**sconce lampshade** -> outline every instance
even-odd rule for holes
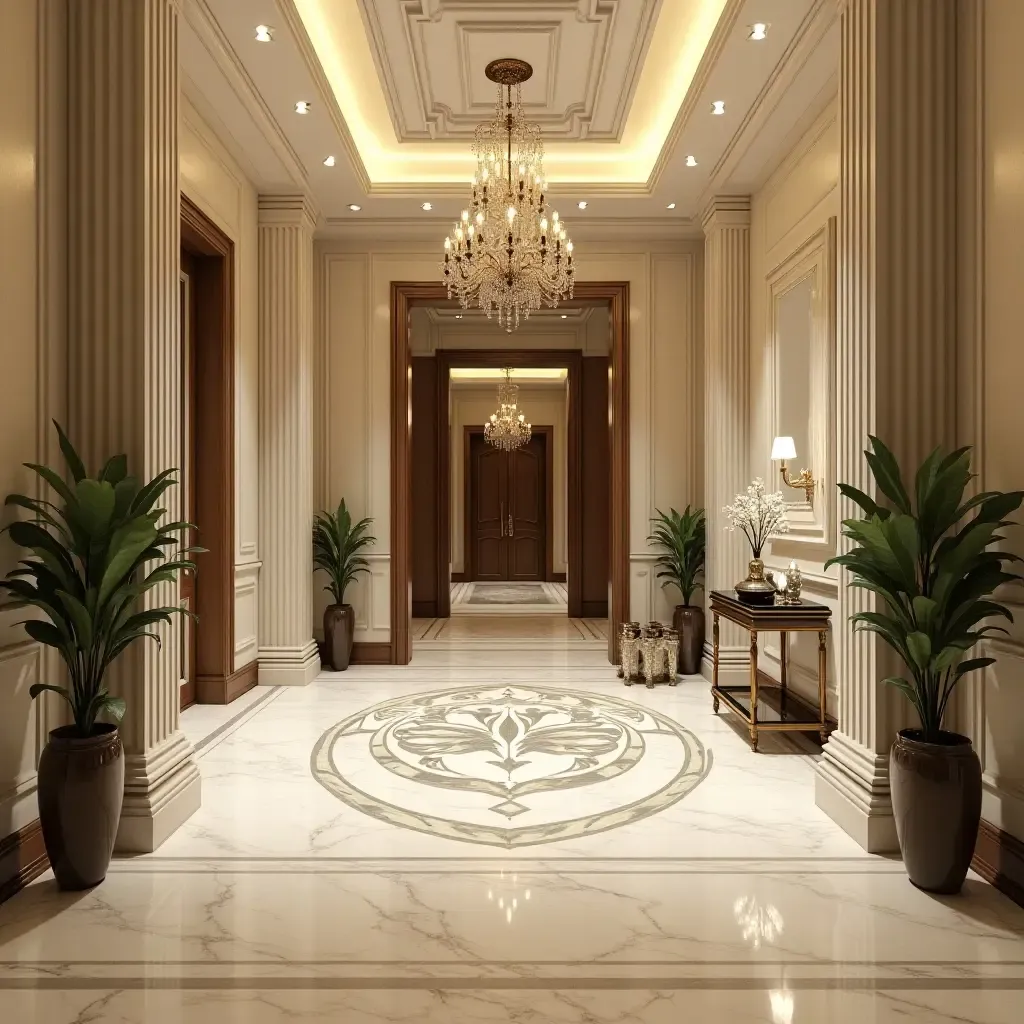
[[[774,437],[771,455],[772,461],[779,461],[796,459],[797,455],[793,438],[789,436]]]

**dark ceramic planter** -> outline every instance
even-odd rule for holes
[[[912,883],[923,890],[941,894],[955,894],[961,890],[974,852],[980,821],[982,787],[980,762],[969,738],[952,733],[940,733],[940,743],[923,742],[920,729],[900,731],[890,751],[890,788],[897,832],[905,866]]]
[[[124,786],[125,764],[121,741],[116,726],[101,723],[93,736],[81,738],[74,727],[66,726],[52,731],[40,759],[38,777],[40,821],[47,853],[59,887],[64,890],[83,890],[99,884],[105,877],[112,855],[121,813]]]
[[[679,634],[679,645],[677,667],[679,673],[685,675],[694,675],[699,673],[705,637],[705,616],[702,608],[688,605],[676,605],[673,616],[673,627]]]
[[[324,611],[324,635],[326,656],[332,671],[345,671],[350,663],[354,634],[354,611],[351,605],[346,604],[340,605],[332,604]]]

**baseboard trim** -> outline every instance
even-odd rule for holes
[[[411,613],[413,618],[437,618],[437,601],[412,601]]]
[[[0,904],[15,895],[48,869],[49,864],[44,845],[40,822],[36,820],[0,840]]]
[[[392,659],[391,644],[384,642],[354,642],[352,651],[351,664],[380,665],[391,664]]]
[[[196,683],[196,704],[227,705],[249,690],[257,685],[258,663],[254,660],[227,676],[198,676]]]
[[[464,572],[452,572],[450,578],[452,583],[463,582],[468,582],[467,574]]]
[[[581,601],[580,606],[580,618],[608,618],[608,609],[607,600],[603,601]]]
[[[561,573],[551,573],[551,582],[567,583],[567,574],[563,572]],[[608,603],[604,601],[605,605]]]
[[[979,834],[971,867],[982,877],[1018,905],[1024,908],[1024,842],[983,819],[980,824]]]

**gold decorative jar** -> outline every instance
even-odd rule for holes
[[[776,587],[766,578],[763,560],[759,558],[750,559],[748,567],[748,576],[734,586],[739,601],[752,606],[765,606],[775,604]]]

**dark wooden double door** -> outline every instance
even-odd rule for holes
[[[511,452],[504,452],[487,443],[482,432],[474,432],[469,437],[468,502],[466,513],[468,525],[467,578],[480,581],[543,581],[546,577],[548,515],[546,434],[535,434],[528,444]]]

